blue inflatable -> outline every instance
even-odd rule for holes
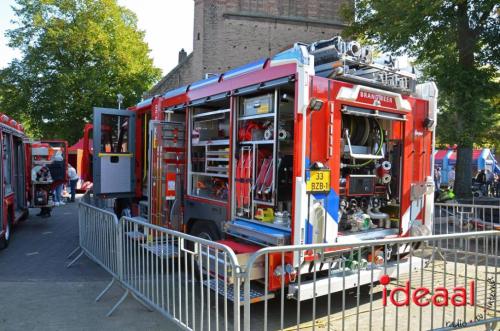
[[[487,148],[481,149],[473,150],[472,163],[472,172],[474,176],[478,171],[483,170],[489,170],[495,173],[500,174],[500,166],[491,150]],[[448,183],[448,173],[451,169],[451,168],[456,166],[456,151],[452,149],[446,150],[436,150],[434,156],[435,162],[435,166],[441,168],[441,183],[446,184]]]

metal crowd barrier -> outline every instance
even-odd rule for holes
[[[475,232],[493,230],[500,231],[500,205],[485,205],[469,204],[447,203],[436,203],[434,213],[433,234],[449,234]],[[452,251],[457,249],[461,251],[466,251],[470,249],[468,240],[442,240],[442,249]],[[490,239],[490,246],[493,244]]]
[[[500,231],[491,230],[475,221],[474,228],[460,226],[462,221],[469,222],[480,214],[483,222],[494,225],[498,209],[491,206],[449,205],[436,204],[434,228],[443,230],[442,234],[423,237],[391,239],[353,243],[271,247],[263,248],[249,257],[245,266],[240,265],[234,252],[227,246],[150,224],[140,219],[123,217],[119,220],[110,210],[113,201],[100,201],[86,194],[79,205],[80,254],[70,265],[84,255],[99,264],[113,276],[113,280],[95,300],[99,299],[116,283],[126,291],[108,314],[109,317],[129,294],[150,310],[155,310],[184,330],[210,329],[219,330],[316,330],[419,330],[463,328],[485,326],[494,331],[500,318],[497,290],[499,241]],[[274,297],[268,293],[271,275],[266,272],[260,284],[264,294],[257,303],[253,296],[252,269],[268,270],[270,263],[276,264],[280,267],[273,271],[280,283]],[[450,305],[454,289],[463,287],[469,295],[473,281],[474,304]],[[307,257],[300,267],[289,264],[294,256],[302,261]],[[415,291],[419,302],[425,301],[430,303],[422,307],[414,302]],[[447,296],[435,297],[443,289],[449,291]]]
[[[239,330],[242,293],[239,276],[240,270],[237,258],[233,251],[225,245],[153,225],[135,218],[122,217],[119,221],[113,212],[103,209],[107,205],[112,206],[113,203],[98,201],[88,194],[83,197],[79,204],[79,246],[68,257],[82,251],[68,264],[68,268],[85,255],[109,272],[113,278],[103,291],[97,296],[96,301],[100,300],[113,285],[118,284],[126,291],[106,316],[111,315],[130,294],[149,310],[155,310],[183,329],[192,330],[212,329],[217,330]],[[96,203],[100,208],[90,204]]]
[[[413,238],[388,239],[348,244],[325,244],[263,248],[249,258],[244,279],[244,330],[412,330],[431,330],[437,328],[458,327],[466,329],[468,322],[476,328],[480,325],[492,325],[494,331],[499,317],[499,302],[497,291],[500,231],[483,231],[470,233],[441,235]],[[249,299],[251,290],[249,270],[257,263],[264,260],[265,270],[273,260],[281,263],[274,273],[281,279],[278,299],[267,299],[257,304],[251,304]],[[471,294],[471,281],[475,282],[472,290],[474,297],[471,305],[455,306],[450,303],[454,293],[454,288],[461,287],[467,292],[467,302]],[[468,242],[468,250],[447,251],[442,249],[444,245],[461,241]],[[286,264],[293,255],[310,258],[298,268]],[[270,276],[266,275],[263,285],[266,290],[270,283]],[[364,257],[369,253],[373,260],[367,261]],[[441,295],[442,289],[449,291],[445,296]],[[461,304],[457,296],[454,302]],[[417,303],[427,303],[423,307]]]
[[[68,255],[68,259],[80,252],[67,266],[68,268],[73,265],[84,255],[99,265],[111,275],[112,279],[102,292],[95,298],[98,302],[103,296],[113,285],[116,281],[120,282],[122,271],[121,246],[122,242],[119,236],[119,222],[117,216],[106,207],[112,206],[112,199],[97,201],[88,190],[81,199],[78,204],[79,244],[77,248]],[[109,317],[119,305],[115,305],[108,315]]]
[[[483,205],[469,204],[447,203],[435,203],[434,220],[434,234],[439,234],[460,233],[473,231],[500,230],[500,205]]]
[[[118,236],[118,219],[114,213],[96,207],[86,202],[80,201],[78,207],[79,231],[79,247],[72,252],[69,257],[73,256],[78,250],[82,251],[68,264],[68,268],[72,265],[84,254],[102,267],[112,275],[117,278],[119,276],[120,268],[119,252],[121,243]],[[89,198],[84,197],[84,201]]]
[[[184,329],[195,330],[209,329],[220,330],[239,330],[240,320],[240,306],[241,294],[239,279],[239,268],[236,256],[232,250],[224,245],[154,225],[128,217],[122,217],[120,221],[120,234],[123,250],[123,268],[122,281],[124,286],[149,305]]]

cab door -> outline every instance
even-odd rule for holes
[[[135,179],[134,169],[135,161],[135,115],[132,111],[104,108],[93,108],[94,121],[93,138],[93,188],[94,194],[118,197],[125,197],[134,195]]]

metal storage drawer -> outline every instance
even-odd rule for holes
[[[274,112],[273,105],[273,94],[267,94],[261,96],[250,98],[245,99],[244,102],[243,112],[242,116],[249,116],[259,114],[271,113]]]

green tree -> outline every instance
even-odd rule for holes
[[[500,25],[498,0],[355,0],[353,6],[346,8],[345,15],[351,25],[345,31],[346,35],[365,38],[380,45],[383,51],[409,54],[423,71],[425,78],[434,80],[440,90],[440,105],[442,112],[439,118],[437,132],[442,143],[458,144],[458,150],[455,189],[458,197],[466,197],[470,195],[472,152],[473,144],[482,140],[491,127],[498,125],[494,120],[498,121],[498,104],[492,101],[499,94],[498,71],[500,63]]]
[[[6,33],[9,40],[9,46],[21,50],[22,57],[13,61],[4,69],[0,71],[0,109],[17,119],[21,120],[31,135],[47,138],[62,138],[73,142],[81,136],[84,123],[91,121],[92,107],[97,106],[116,108],[118,92],[125,96],[124,105],[132,104],[138,101],[143,93],[160,77],[161,71],[153,66],[148,47],[144,40],[144,32],[138,30],[136,14],[125,8],[117,5],[116,0],[17,0],[14,7],[16,27]]]

